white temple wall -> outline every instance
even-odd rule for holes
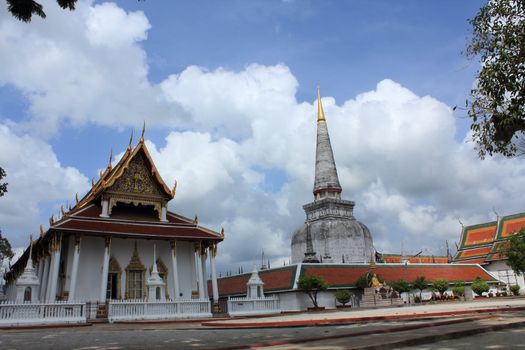
[[[286,292],[277,294],[280,300],[280,307],[282,311],[303,311],[310,307],[313,307],[313,304],[307,294],[301,291],[294,291],[290,292]],[[319,292],[317,297],[318,305],[319,307],[332,308],[336,308],[336,304],[334,295],[334,291],[326,291],[322,292]]]
[[[180,298],[185,299],[191,299],[192,290],[197,290],[196,270],[194,254],[194,246],[193,242],[177,241],[177,252],[178,274],[180,287],[179,288],[182,295]]]
[[[505,261],[495,261],[484,267],[484,268],[491,273],[498,279],[509,285],[513,285],[516,284],[520,286],[520,293],[525,295],[525,281],[523,275],[516,275],[512,269],[507,265]]]
[[[83,236],[81,242],[77,280],[75,300],[96,301],[99,299],[101,278],[105,243],[104,238],[100,237]]]

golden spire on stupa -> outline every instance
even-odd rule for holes
[[[320,122],[326,122],[325,117],[322,105],[320,91],[320,87],[318,84],[317,89],[317,94],[318,106],[317,121]]]

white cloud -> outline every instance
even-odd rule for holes
[[[41,214],[41,205],[59,200],[65,203],[66,199],[74,198],[76,192],[82,193],[88,189],[88,179],[75,168],[61,165],[51,147],[46,143],[28,135],[22,136],[15,135],[7,126],[0,124],[0,164],[5,170],[7,175],[4,181],[8,183],[8,192],[0,200],[0,222],[3,233],[15,244],[26,243],[26,237],[19,237],[29,233],[38,234]],[[44,213],[50,217],[54,213]]]

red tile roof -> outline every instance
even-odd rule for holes
[[[259,274],[264,283],[264,292],[278,292],[293,289],[297,266],[301,267],[301,274],[314,275],[320,276],[329,284],[329,288],[343,287],[348,288],[354,287],[358,278],[371,270],[369,265],[321,264],[302,264],[298,265],[291,265],[283,268],[261,271]],[[478,265],[442,264],[377,264],[373,271],[387,282],[398,280],[414,281],[418,276],[424,276],[426,280],[430,282],[436,279],[445,279],[451,282],[462,281],[471,282],[478,276],[487,281],[496,281],[489,273]],[[218,279],[219,292],[221,296],[246,294],[246,284],[251,274],[244,274],[236,276],[222,278]]]
[[[137,236],[150,237],[175,238],[182,239],[186,238],[191,239],[201,238],[203,239],[222,240],[222,236],[195,225],[193,227],[185,225],[179,225],[168,223],[121,220],[98,218],[100,219],[94,219],[70,217],[54,225],[52,229],[64,232],[78,232],[105,235]]]
[[[264,291],[267,292],[289,290],[293,288],[297,265],[290,265],[285,267],[267,270],[263,270],[258,273],[264,284]],[[218,285],[219,295],[223,296],[230,295],[245,295],[247,291],[246,283],[247,283],[252,273],[246,273],[240,275],[218,278]],[[212,294],[210,281],[208,283],[209,296]]]

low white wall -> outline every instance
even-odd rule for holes
[[[0,304],[0,326],[18,326],[27,325],[50,324],[69,324],[86,323],[86,305],[82,303],[69,303],[65,302],[47,303],[18,303],[6,302]]]

